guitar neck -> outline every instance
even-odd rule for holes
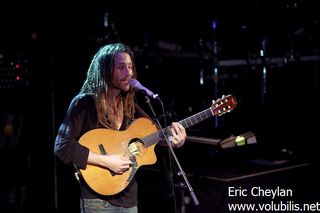
[[[214,114],[211,108],[206,109],[196,114],[184,119],[178,122],[186,129],[199,123],[213,116]],[[159,130],[155,132],[142,138],[141,138],[144,142],[146,147],[148,147],[155,144],[164,139],[163,136],[162,130]],[[168,132],[168,131],[171,126],[170,126],[163,129],[163,130],[166,136]]]
[[[208,109],[202,111],[194,115],[184,119],[178,122],[185,128],[188,128],[197,124],[213,116],[214,114],[211,109],[212,108],[208,108]]]

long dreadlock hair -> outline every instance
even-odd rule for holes
[[[101,124],[107,128],[116,128],[112,121],[115,115],[113,110],[116,109],[116,103],[113,97],[111,97],[108,91],[108,87],[112,82],[114,67],[114,59],[117,54],[125,52],[129,54],[132,61],[133,77],[136,78],[136,68],[134,62],[134,55],[131,49],[127,45],[120,43],[116,43],[103,46],[94,56],[89,67],[87,72],[87,76],[80,91],[80,94],[89,93],[93,94],[95,98],[95,103],[98,115],[98,119]],[[131,88],[123,97],[124,116],[128,117],[127,122],[133,117],[135,112],[134,105],[134,92]]]

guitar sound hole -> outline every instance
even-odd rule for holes
[[[133,155],[136,156],[140,154],[143,150],[145,148],[142,142],[140,141],[133,141],[135,142],[131,142],[128,147],[129,152]]]

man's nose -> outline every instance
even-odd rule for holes
[[[123,74],[126,75],[130,75],[131,73],[131,69],[128,67],[127,67],[123,69]]]

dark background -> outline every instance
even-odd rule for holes
[[[2,167],[0,205],[1,212],[31,211],[52,212],[78,211],[77,185],[70,168],[63,165],[53,155],[54,138],[72,97],[79,91],[93,55],[100,46],[112,42],[122,42],[131,46],[135,53],[139,81],[148,88],[159,94],[165,106],[167,122],[181,120],[211,106],[211,101],[231,93],[238,99],[238,106],[232,111],[218,118],[209,119],[188,129],[188,135],[221,140],[251,131],[256,135],[257,144],[223,149],[217,145],[211,145],[188,141],[184,147],[177,151],[178,159],[186,172],[200,202],[200,207],[194,207],[191,200],[186,212],[227,212],[226,205],[235,201],[226,195],[228,186],[250,187],[254,185],[269,187],[294,188],[295,196],[292,200],[302,203],[319,201],[319,193],[314,191],[319,185],[316,180],[316,170],[318,163],[319,65],[320,58],[319,51],[319,14],[316,1],[288,0],[204,1],[94,1],[73,2],[65,1],[21,1],[14,0],[0,2],[0,25],[1,163]],[[158,164],[140,170],[136,177],[141,180],[140,206],[141,212],[173,212],[173,197],[168,195],[170,189],[166,180],[168,168],[161,168],[162,160],[168,163],[168,154],[160,151]],[[5,139],[7,118],[13,116],[13,135],[17,137],[15,145],[8,145]],[[176,187],[177,211],[180,211],[181,191]],[[159,104],[153,102],[158,114],[162,115]],[[249,202],[246,198],[240,198],[238,202]],[[202,72],[203,84],[199,84]],[[259,198],[250,202],[259,203]],[[188,199],[188,189],[185,194]],[[214,75],[215,68],[218,72]]]

